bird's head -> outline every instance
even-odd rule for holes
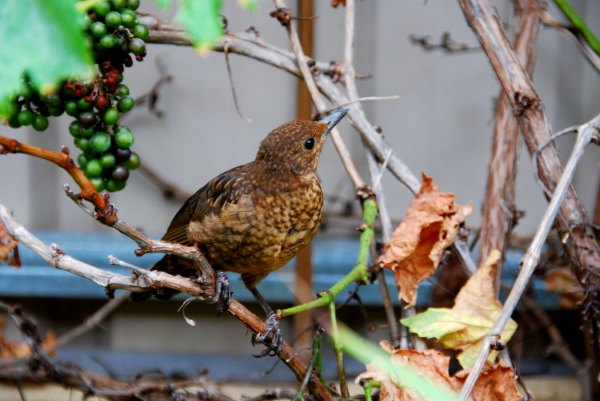
[[[261,143],[256,159],[260,163],[267,163],[271,169],[289,171],[298,176],[304,176],[315,172],[320,153],[328,135],[333,128],[347,113],[348,109],[343,109],[333,113],[324,119],[315,122],[311,121],[298,120],[286,123],[272,131]]]

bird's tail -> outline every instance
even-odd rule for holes
[[[195,270],[189,260],[179,257],[171,255],[166,255],[153,266],[151,270],[163,271],[173,275],[191,275]],[[144,301],[154,296],[159,299],[168,300],[178,293],[178,291],[168,288],[164,288],[159,291],[155,290],[151,290],[140,292],[131,292],[129,298],[131,302],[139,302]]]

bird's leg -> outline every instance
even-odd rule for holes
[[[219,269],[215,269],[216,275],[215,291],[215,295],[210,303],[217,304],[217,317],[224,311],[228,309],[231,302],[232,297],[231,286],[227,274],[223,271]]]
[[[267,316],[265,323],[267,327],[264,333],[258,334],[252,339],[252,344],[260,343],[266,340],[271,332],[273,334],[273,338],[270,345],[258,355],[253,355],[256,357],[275,356],[282,350],[283,340],[282,333],[277,316],[275,313],[255,287],[250,289],[249,289],[255,298],[263,308]]]

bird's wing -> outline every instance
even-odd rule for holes
[[[218,215],[222,207],[227,203],[236,203],[240,196],[248,194],[253,191],[253,187],[250,182],[246,178],[250,164],[246,164],[232,169],[216,177],[190,197],[175,216],[170,225],[162,240],[186,245],[190,245],[187,231],[190,221],[195,221],[200,222],[204,216],[214,213]]]

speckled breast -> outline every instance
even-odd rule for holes
[[[234,204],[228,204],[223,207],[218,215],[212,214],[207,215],[200,221],[191,223],[188,231],[195,234],[189,239],[200,244],[211,264],[216,267],[245,275],[244,280],[247,286],[252,287],[269,273],[282,267],[294,257],[316,234],[321,222],[323,203],[323,194],[316,176],[311,182],[297,187],[288,192],[273,191],[269,193],[255,193],[243,196]]]

